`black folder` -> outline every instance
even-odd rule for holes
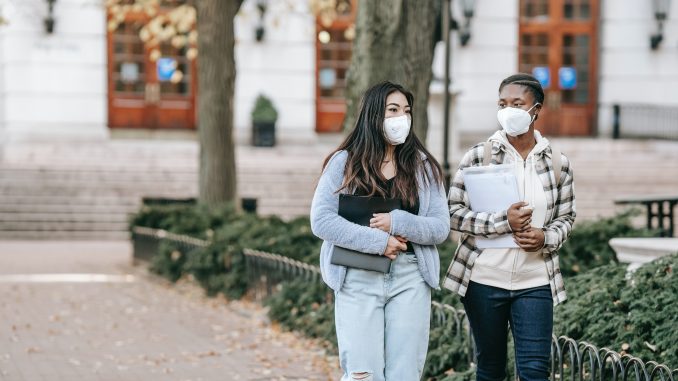
[[[359,196],[340,194],[338,214],[342,217],[354,223],[365,226],[369,226],[369,222],[374,213],[387,213],[393,210],[401,208],[401,200],[381,197]],[[340,247],[335,245],[331,257],[332,264],[385,273],[390,272],[391,260],[383,255],[363,253]]]

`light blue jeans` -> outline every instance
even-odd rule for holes
[[[344,374],[341,380],[382,381],[419,381],[422,375],[428,344],[430,321],[431,290],[422,277],[418,268],[417,259],[413,253],[399,254],[392,264],[390,273],[386,274],[358,269],[348,269],[344,283],[340,291],[335,293],[335,320],[338,342],[340,361]]]

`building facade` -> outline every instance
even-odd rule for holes
[[[678,2],[669,2],[660,43],[653,49],[649,40],[658,30],[656,2],[633,0],[476,0],[470,24],[470,40],[462,47],[457,30],[452,32],[451,84],[453,153],[459,146],[484,137],[496,128],[496,93],[502,78],[519,71],[537,74],[546,89],[546,105],[540,127],[550,136],[610,137],[612,133],[614,104],[639,104],[678,107]],[[126,17],[114,31],[108,28],[110,16],[102,0],[56,0],[51,13],[47,0],[0,0],[0,16],[7,22],[0,27],[0,141],[6,144],[19,141],[64,139],[107,140],[114,130],[195,130],[196,63],[185,54],[191,43],[179,48],[168,43],[160,46],[157,53],[147,49],[138,34],[146,21],[143,15]],[[355,7],[345,0],[337,18],[330,24],[315,16],[307,0],[245,0],[235,21],[237,73],[234,114],[237,138],[247,142],[251,129],[250,112],[259,93],[268,96],[278,108],[277,141],[310,143],[337,131],[343,116],[343,90],[351,52]],[[433,63],[434,79],[431,86],[429,147],[438,154],[442,149],[444,47],[439,42]],[[461,1],[453,1],[453,18],[464,23]],[[45,19],[54,19],[53,33],[47,33]],[[169,8],[183,2],[168,1]]]

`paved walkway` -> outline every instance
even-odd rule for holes
[[[285,333],[267,322],[265,310],[256,304],[204,298],[199,288],[190,284],[172,285],[148,275],[143,268],[130,266],[131,248],[128,242],[5,242],[0,242],[0,380],[44,381],[105,380],[320,380],[337,379],[336,358],[328,357],[318,344],[291,333]]]

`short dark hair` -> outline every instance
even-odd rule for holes
[[[499,87],[500,94],[502,90],[506,85],[513,84],[522,86],[534,96],[535,102],[543,105],[544,99],[544,91],[542,87],[540,82],[533,76],[529,74],[522,73],[518,73],[510,76],[504,79],[501,83]]]

